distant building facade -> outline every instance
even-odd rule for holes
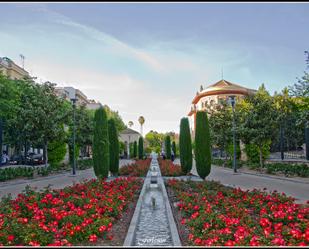
[[[6,76],[10,79],[15,80],[19,80],[25,78],[30,77],[28,72],[16,64],[10,59],[7,57],[0,57],[0,71]]]
[[[223,79],[211,85],[204,89],[203,89],[202,85],[199,92],[197,92],[195,97],[193,98],[190,111],[188,114],[190,121],[192,132],[196,131],[195,130],[196,122],[196,112],[202,110],[207,110],[207,108],[213,108],[217,105],[223,104],[224,102],[228,102],[231,96],[235,96],[236,102],[248,95],[253,94],[257,91],[256,90],[247,88],[230,82]]]
[[[128,128],[126,128],[126,129],[119,133],[119,140],[124,143],[125,143],[125,153],[127,154],[126,157],[129,158],[132,153],[132,150],[130,153],[129,145],[130,143],[134,143],[136,141],[138,144],[138,141],[141,136],[142,135],[138,132],[132,129]]]

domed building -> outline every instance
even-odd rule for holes
[[[205,110],[208,108],[212,108],[217,105],[223,104],[224,102],[228,102],[231,96],[235,96],[236,102],[248,95],[253,94],[257,91],[256,90],[247,88],[230,82],[223,79],[211,85],[204,89],[201,85],[200,91],[196,93],[196,95],[193,99],[190,112],[188,114],[193,132],[195,130],[196,120],[196,112],[200,110]]]

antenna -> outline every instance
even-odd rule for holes
[[[24,64],[25,56],[21,54],[20,55],[20,56],[22,64],[22,68],[24,69]]]

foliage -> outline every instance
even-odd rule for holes
[[[66,144],[64,141],[60,140],[54,140],[56,141],[49,142],[48,145],[48,157],[49,163],[51,167],[56,168],[58,167],[60,162],[64,159],[65,156],[67,151]]]
[[[245,151],[247,155],[248,159],[248,162],[254,164],[258,164],[260,161],[260,149],[257,145],[253,144],[245,144]],[[270,140],[262,145],[262,152],[263,160],[264,160],[269,156],[270,150]]]
[[[134,141],[133,148],[133,158],[137,158],[137,141]]]
[[[153,151],[157,153],[160,153],[161,151],[161,146],[163,142],[164,136],[164,134],[156,132],[151,130],[151,131],[146,134],[145,137],[146,142],[147,141],[148,147],[150,152]]]
[[[165,139],[165,147],[166,157],[167,159],[171,159],[171,143],[170,136],[166,136]]]
[[[115,111],[111,110],[109,106],[108,105],[104,105],[104,108],[107,114],[107,118],[109,119],[113,118],[115,121],[116,127],[118,132],[120,132],[127,128],[118,112],[119,111]]]
[[[110,160],[109,158],[110,164],[109,169],[113,175],[117,175],[119,170],[119,145],[118,134],[115,121],[113,120],[115,119],[110,119],[108,122],[108,126],[109,146],[109,152]]]
[[[176,159],[177,155],[177,150],[176,143],[174,140],[172,143],[172,151],[174,152],[174,156]]]
[[[139,136],[138,149],[138,157],[139,159],[143,159],[144,155],[144,143],[142,135],[140,138]]]
[[[196,114],[196,120],[195,141],[195,156],[196,166],[197,172],[202,179],[204,179],[210,174],[211,166],[211,155],[210,138],[210,134],[208,120],[207,113],[202,111],[198,111]]]
[[[260,165],[262,168],[264,163],[263,156],[263,151],[262,149],[264,145],[269,143],[269,140],[272,135],[276,125],[277,114],[274,107],[273,103],[273,99],[265,89],[263,84],[258,90],[256,94],[247,96],[241,103],[237,105],[237,113],[239,118],[238,127],[238,132],[242,141],[246,144],[251,143],[257,145],[259,149]]]
[[[14,179],[19,177],[23,177],[32,178],[34,175],[34,168],[30,167],[17,167],[13,168],[8,168],[0,169],[0,181],[5,181]]]
[[[182,176],[183,174],[182,170],[180,165],[175,164],[170,160],[169,159],[165,160],[161,159],[163,158],[159,158],[158,161],[160,167],[161,175],[164,176]]]
[[[273,174],[277,173],[281,173],[285,175],[286,176],[292,176],[309,177],[309,168],[307,164],[295,164],[277,163],[269,163],[265,165],[266,171],[266,173]]]
[[[226,148],[227,153],[230,157],[231,158],[235,157],[234,156],[234,145],[233,143],[229,143]],[[241,155],[241,151],[239,141],[236,141],[236,159],[240,159]]]
[[[93,155],[94,169],[95,175],[99,178],[107,177],[108,176],[109,168],[109,145],[108,126],[108,122],[106,112],[104,108],[98,108],[95,113],[95,117],[93,143]]]
[[[192,148],[191,137],[188,118],[182,118],[180,124],[179,146],[180,157],[181,167],[184,174],[189,174],[192,168]]]

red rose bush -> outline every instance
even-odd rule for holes
[[[163,176],[180,176],[185,175],[182,173],[181,166],[176,164],[175,164],[170,160],[164,160],[160,158],[158,160],[160,168],[161,174]]]
[[[122,166],[119,171],[119,175],[123,176],[142,177],[146,176],[150,166],[151,159],[149,158],[148,158],[144,160],[137,160],[134,162],[128,165]]]
[[[12,200],[10,198],[4,199],[0,202],[0,245],[19,246],[65,246],[76,245],[86,242],[91,244],[97,242],[98,238],[107,239],[107,234],[111,229],[115,221],[120,218],[129,205],[140,191],[142,184],[142,180],[135,178],[129,177],[127,178],[118,178],[109,182],[102,180],[91,180],[58,190],[47,190],[41,193],[32,191],[28,189],[25,193],[19,194],[16,199]]]
[[[295,204],[293,198],[280,194],[275,191],[271,194],[257,190],[249,191],[243,191],[239,189],[229,188],[215,182],[186,182],[173,179],[167,182],[168,188],[174,192],[179,202],[177,206],[182,216],[181,224],[186,226],[190,232],[188,238],[189,244],[197,246],[309,246],[309,209],[308,205]]]

